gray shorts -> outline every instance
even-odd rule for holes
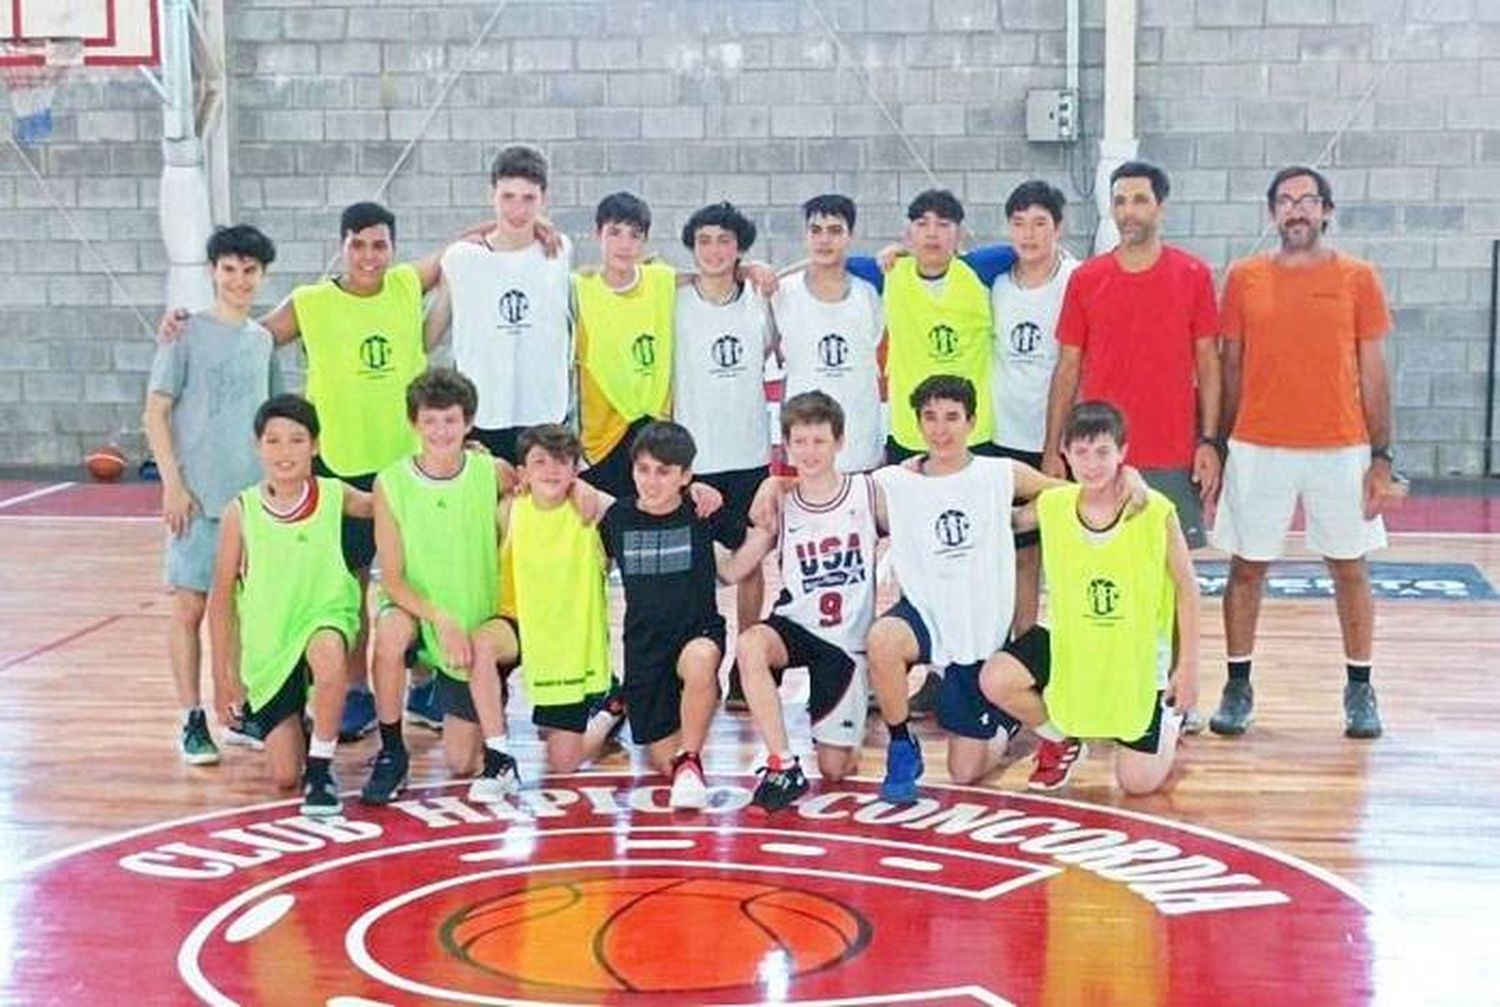
[[[165,555],[165,580],[168,586],[207,594],[212,586],[220,528],[220,520],[195,513],[182,537],[175,537],[168,533]]]
[[[1192,480],[1191,469],[1143,469],[1140,473],[1150,487],[1166,496],[1174,505],[1188,548],[1195,549],[1203,547],[1207,542],[1198,487]]]

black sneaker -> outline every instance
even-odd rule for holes
[[[1209,726],[1213,733],[1225,736],[1241,736],[1254,719],[1253,712],[1254,690],[1248,679],[1231,679],[1226,681],[1218,710],[1210,719]]]
[[[756,771],[763,776],[752,797],[751,804],[769,814],[788,807],[809,789],[809,783],[800,766],[800,760],[794,756],[790,765],[778,770],[773,770],[767,765]]]
[[[301,814],[311,817],[326,817],[339,815],[342,811],[342,803],[338,793],[337,783],[331,770],[325,768],[309,766],[304,776],[303,788],[304,798],[300,810]]]
[[[1357,739],[1373,739],[1381,736],[1383,729],[1375,694],[1372,684],[1368,682],[1346,682],[1343,698],[1346,720],[1345,737]]]
[[[376,806],[388,804],[399,796],[407,783],[409,771],[409,757],[404,748],[396,751],[382,748],[375,757],[371,774],[361,791],[360,800],[362,804]]]
[[[204,709],[195,708],[186,717],[181,730],[180,748],[184,762],[190,765],[213,765],[220,761],[220,753],[211,736]]]
[[[491,804],[504,802],[507,797],[520,792],[521,782],[516,761],[507,753],[486,748],[484,752],[484,768],[481,775],[473,780],[468,791],[468,800],[472,802]]]

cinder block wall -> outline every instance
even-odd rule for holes
[[[682,262],[674,233],[701,203],[727,197],[753,211],[765,234],[757,252],[779,262],[799,255],[798,202],[817,191],[842,190],[861,202],[861,243],[870,250],[899,233],[903,203],[935,177],[965,198],[979,240],[1003,236],[1000,206],[1010,186],[1035,174],[1058,182],[1073,201],[1068,223],[1080,252],[1094,229],[1091,141],[1067,147],[1024,140],[1025,91],[1064,85],[1064,0],[512,0],[429,123],[428,110],[496,7],[491,1],[234,0],[229,5],[235,216],[267,229],[282,250],[265,301],[318,274],[335,251],[337,210],[372,194],[413,137],[422,137],[382,197],[400,216],[400,252],[413,257],[486,213],[487,164],[497,146],[516,139],[540,144],[554,161],[553,212],[590,259],[591,205],[607,191],[632,188],[653,204],[658,249]],[[1337,242],[1381,266],[1399,325],[1392,347],[1401,464],[1416,474],[1481,471],[1491,241],[1500,235],[1500,3],[1493,0],[1140,0],[1137,115],[1143,154],[1167,166],[1174,180],[1168,235],[1221,267],[1262,241],[1264,187],[1273,169],[1288,161],[1326,160],[1339,202]],[[73,463],[87,446],[135,428],[152,344],[140,321],[158,316],[164,266],[156,218],[160,115],[151,92],[136,78],[120,74],[74,81],[59,94],[56,136],[32,155],[50,196],[8,146],[0,149],[0,463]],[[1083,112],[1088,135],[1100,132],[1104,0],[1083,0]],[[51,202],[56,197],[90,238],[85,246]]]

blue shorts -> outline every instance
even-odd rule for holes
[[[170,587],[208,594],[212,586],[220,528],[220,519],[194,513],[181,537],[168,534],[165,552],[165,581]]]
[[[1021,728],[1020,722],[991,702],[980,689],[979,676],[984,662],[950,665],[945,669],[937,699],[936,713],[939,725],[955,735],[981,740],[993,739],[1001,728],[1011,737]],[[1047,678],[1050,670],[1050,641],[1047,628],[1034,625],[1019,637],[1007,642],[1002,650],[1017,660],[1034,678]]]

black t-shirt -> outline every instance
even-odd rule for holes
[[[708,632],[724,633],[724,621],[717,608],[713,525],[696,517],[692,503],[686,500],[672,515],[656,516],[640,510],[634,497],[619,498],[607,511],[599,527],[607,552],[620,570],[626,603],[623,625],[623,642],[627,675],[631,669],[674,668],[681,649],[690,639]]]

